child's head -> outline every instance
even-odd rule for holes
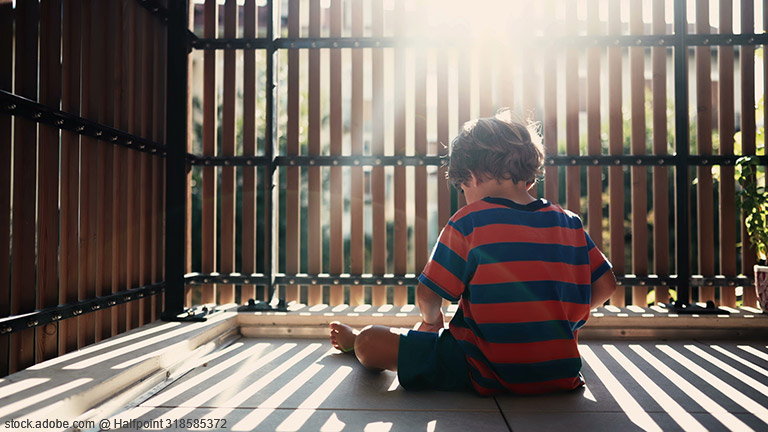
[[[511,180],[516,183],[523,181],[526,185],[534,182],[541,174],[544,157],[540,136],[533,123],[525,124],[514,118],[509,109],[501,109],[494,117],[482,118],[465,123],[460,132],[450,144],[447,177],[450,183],[459,190],[471,177],[470,173],[474,174],[478,181],[483,182],[490,180]]]

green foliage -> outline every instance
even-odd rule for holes
[[[758,151],[758,154],[765,149],[765,127],[758,127],[756,131],[756,147]],[[742,132],[739,131],[734,134],[734,154],[742,154]],[[757,103],[755,111],[756,119],[762,119],[764,116],[765,96],[763,95]]]
[[[766,218],[768,214],[768,194],[765,187],[765,173],[759,173],[759,159],[753,156],[746,156],[738,159],[737,165],[740,169],[738,181],[741,188],[738,193],[738,204],[745,214],[745,223],[747,232],[750,237],[750,241],[762,262],[766,261],[766,248],[768,244],[768,226],[766,226]]]
[[[649,305],[654,305],[657,303],[656,298],[656,291],[654,288],[653,290],[649,290],[647,295],[646,298],[646,304]],[[671,289],[668,291],[670,299],[671,302],[675,302],[677,299],[677,291]]]

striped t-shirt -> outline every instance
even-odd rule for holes
[[[452,217],[441,233],[430,260],[419,278],[420,282],[448,300],[460,300],[458,309],[450,324],[450,331],[463,349],[470,366],[471,379],[476,390],[483,395],[505,392],[530,394],[573,389],[581,384],[580,370],[582,365],[577,346],[577,331],[590,316],[591,284],[612,267],[585,231],[579,216],[541,199],[524,206],[503,198],[487,197],[462,208]]]

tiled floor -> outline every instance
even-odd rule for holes
[[[484,398],[469,394],[438,392],[408,392],[399,387],[394,373],[374,373],[364,370],[351,355],[337,354],[325,340],[253,339],[242,338],[203,359],[193,370],[130,410],[120,413],[115,417],[143,422],[144,430],[160,430],[169,424],[199,430],[191,420],[204,419],[197,425],[220,426],[220,430],[343,431],[508,431],[755,430],[768,430],[768,348],[765,343],[701,342],[692,341],[648,342],[587,341],[582,346],[586,388],[572,393],[534,397],[513,397]]]

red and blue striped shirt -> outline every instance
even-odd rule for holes
[[[541,199],[524,206],[503,198],[487,197],[462,208],[452,217],[441,233],[430,260],[419,278],[420,282],[448,300],[459,301],[459,308],[450,323],[450,331],[463,349],[470,367],[471,379],[476,390],[483,395],[507,392],[530,394],[573,389],[581,384],[580,370],[582,365],[577,346],[577,332],[590,316],[591,284],[612,267],[585,231],[579,216]]]

